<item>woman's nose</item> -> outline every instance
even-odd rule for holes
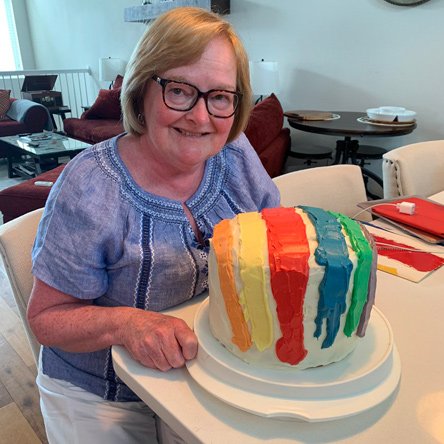
[[[205,101],[203,97],[200,97],[197,101],[195,105],[191,110],[187,112],[186,116],[200,123],[205,123],[209,121],[210,119],[210,115],[209,115]]]

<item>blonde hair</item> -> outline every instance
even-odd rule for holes
[[[171,10],[157,18],[145,32],[138,43],[130,59],[124,78],[121,95],[124,128],[129,134],[140,135],[145,132],[145,128],[138,118],[143,108],[143,100],[148,83],[153,75],[174,68],[192,63],[198,60],[211,40],[219,36],[225,37],[232,45],[236,60],[237,73],[236,88],[242,95],[234,117],[234,122],[229,134],[227,142],[234,140],[246,127],[251,109],[252,94],[249,77],[249,68],[248,57],[242,43],[231,25],[215,14],[200,8],[192,7],[180,7]]]

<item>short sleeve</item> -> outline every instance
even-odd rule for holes
[[[105,293],[108,285],[106,267],[110,257],[118,256],[117,246],[116,225],[119,199],[115,195],[113,187],[106,183],[106,179],[100,169],[92,167],[93,163],[88,156],[79,155],[66,167],[51,191],[38,230],[32,253],[33,266],[32,271],[35,276],[49,285],[67,294],[83,299],[91,299],[99,297]]]

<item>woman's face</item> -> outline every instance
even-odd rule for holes
[[[152,155],[159,161],[184,171],[192,167],[200,166],[210,157],[219,152],[226,142],[233,123],[234,116],[225,119],[212,116],[208,112],[204,101],[201,97],[190,111],[183,112],[170,109],[164,104],[162,96],[162,86],[150,80],[144,99],[144,112],[146,128],[145,137]],[[205,92],[211,89],[221,89],[236,91],[236,60],[231,44],[224,38],[218,37],[210,41],[199,60],[192,64],[171,69],[167,71],[156,73],[159,77],[166,79],[187,82],[197,87],[200,91]]]

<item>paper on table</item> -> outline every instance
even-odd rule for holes
[[[372,234],[375,239],[378,250],[378,269],[385,272],[407,279],[414,282],[419,282],[435,270],[444,265],[444,248],[434,245],[426,244],[411,237],[404,235],[399,235],[389,231],[372,226],[366,225],[367,230]],[[442,253],[435,254],[442,249]],[[418,251],[411,251],[407,249],[413,249]]]

